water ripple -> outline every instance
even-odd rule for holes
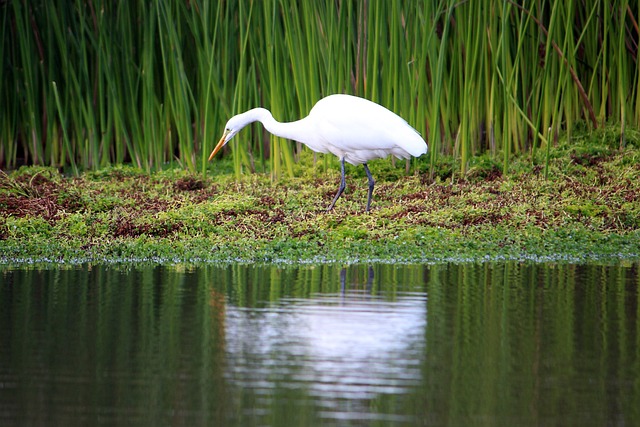
[[[356,292],[346,294],[316,295],[309,299],[284,299],[270,307],[258,309],[228,306],[226,316],[227,380],[239,387],[252,389],[256,394],[268,396],[273,390],[287,388],[300,391],[302,397],[321,399],[315,404],[326,409],[323,413],[339,419],[345,415],[338,409],[348,401],[371,399],[382,394],[402,394],[422,381],[420,366],[425,344],[426,308],[426,295],[418,293],[403,294],[392,300]]]

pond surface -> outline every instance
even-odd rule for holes
[[[53,270],[3,270],[0,275],[0,425],[271,425],[278,426],[347,425],[369,426],[382,425],[640,425],[640,265],[486,264],[336,266],[286,267],[227,266],[134,268],[94,266]]]

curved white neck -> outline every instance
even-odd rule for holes
[[[304,119],[292,122],[278,122],[272,115],[269,110],[262,108],[256,108],[238,115],[237,117],[246,125],[256,121],[261,122],[266,129],[272,134],[280,137],[305,143],[309,136],[308,132],[305,132],[304,127]]]

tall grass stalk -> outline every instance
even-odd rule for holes
[[[9,0],[0,4],[0,53],[3,59],[0,77],[0,167],[11,168],[24,164],[44,164],[73,169],[99,168],[111,163],[130,162],[147,171],[173,165],[203,172],[216,169],[206,159],[229,116],[257,106],[269,108],[277,120],[288,121],[304,117],[319,98],[337,92],[364,96],[400,114],[426,138],[430,146],[430,155],[412,162],[417,169],[427,170],[441,154],[454,154],[460,175],[465,173],[475,155],[489,150],[508,172],[512,155],[530,152],[537,162],[563,131],[570,139],[572,130],[580,121],[593,128],[609,121],[621,124],[621,146],[627,126],[640,126],[640,68],[638,64],[638,4],[623,0],[612,2],[589,0],[518,2],[511,1],[463,2],[452,0],[392,2],[383,0],[304,2],[282,0],[207,2],[202,0],[150,2],[73,1],[65,9],[44,1]],[[294,174],[293,164],[305,146],[267,135],[257,124],[237,136],[224,155],[233,155],[236,174],[255,171],[270,172],[274,178]],[[315,156],[326,167],[337,164],[333,156]]]

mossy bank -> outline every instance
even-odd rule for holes
[[[374,162],[370,165],[377,182],[371,213],[365,213],[366,179],[361,168],[347,168],[348,188],[332,212],[325,211],[336,190],[339,178],[338,167],[326,169],[309,155],[297,164],[296,177],[272,181],[267,174],[249,174],[238,180],[230,174],[213,172],[220,164],[212,164],[212,174],[206,178],[175,169],[149,174],[123,165],[68,178],[51,168],[23,168],[0,177],[0,264],[7,266],[34,263],[126,262],[137,261],[168,263],[192,262],[313,263],[481,261],[507,259],[572,261],[628,259],[640,259],[640,150],[634,133],[628,134],[624,146],[620,147],[619,134],[611,128],[560,143],[552,149],[549,165],[531,156],[511,160],[509,172],[503,174],[498,164],[488,157],[476,157],[464,177],[452,175],[456,159],[443,158],[436,170],[428,171],[425,163],[415,162],[411,176],[405,174],[404,163]]]

